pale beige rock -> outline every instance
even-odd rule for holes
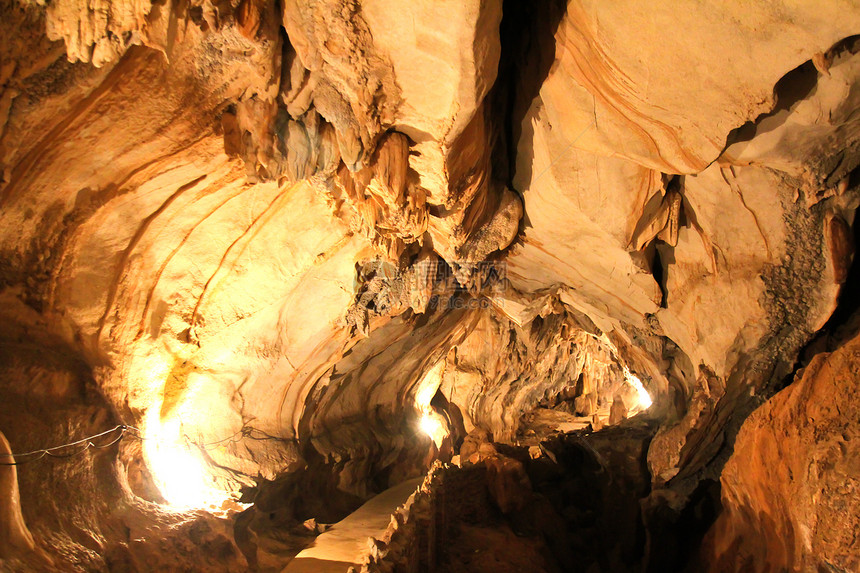
[[[625,352],[629,359],[633,347],[647,348],[642,328],[677,344],[691,364],[662,379],[668,364],[650,350],[644,352],[642,369],[651,373],[652,392],[662,393],[670,380],[686,379],[679,433],[701,425],[701,409],[690,401],[705,378],[752,380],[738,366],[757,360],[780,362],[779,377],[788,371],[802,340],[821,327],[834,309],[847,258],[840,218],[855,204],[839,195],[841,173],[855,166],[856,135],[847,116],[853,100],[852,42],[832,50],[830,76],[814,71],[800,83],[819,82],[804,98],[736,135],[740,141],[715,162],[732,130],[772,109],[776,81],[804,62],[794,45],[824,52],[851,33],[845,19],[816,28],[810,25],[829,11],[853,10],[831,4],[813,15],[811,6],[797,6],[795,15],[758,7],[737,20],[728,6],[699,15],[694,6],[676,14],[677,7],[653,7],[643,21],[645,7],[571,2],[555,35],[556,60],[533,101],[525,102],[514,183],[524,199],[524,236],[507,257],[509,280],[520,292],[557,288],[565,303],[588,316],[600,329],[627,341]],[[799,90],[794,73],[777,88],[786,99]],[[765,22],[790,19],[786,34],[768,34]],[[740,54],[717,70],[727,39]],[[678,467],[669,462],[654,468],[656,475],[671,477]],[[662,451],[680,450],[684,437],[670,445],[656,441]],[[810,212],[807,207],[829,197],[827,206]],[[691,174],[675,180],[659,172]],[[709,374],[701,378],[694,369],[701,365]],[[842,143],[825,151],[823,145],[838,140]],[[703,422],[718,429],[722,422]],[[677,70],[688,70],[680,82]],[[776,331],[791,333],[778,340]],[[719,77],[720,87],[707,87]]]
[[[374,43],[372,35],[358,5],[340,0],[309,3],[291,0],[283,5],[283,24],[303,66],[310,71],[314,85],[313,104],[321,115],[335,127],[340,154],[348,168],[356,169],[365,165],[379,137],[394,121],[394,115],[399,99],[390,64]]]
[[[835,194],[841,181],[846,177],[853,160],[857,155],[858,126],[853,117],[860,102],[860,95],[853,89],[860,66],[860,47],[854,39],[834,49],[826,73],[817,70],[809,63],[793,72],[785,88],[787,102],[780,102],[778,110],[761,120],[754,127],[741,130],[744,137],[728,146],[720,162],[735,165],[765,165],[800,179],[807,201],[811,203]],[[829,146],[845,146],[838,157],[832,157],[827,150]]]
[[[627,250],[639,215],[650,197],[659,190],[660,174],[620,158],[607,158],[578,151],[548,120],[541,102],[537,99],[524,120],[524,131],[520,144],[515,185],[522,190],[527,221],[524,243],[512,249],[507,261],[509,278],[518,290],[532,291],[558,284],[569,285],[576,293],[575,298],[596,309],[595,318],[608,317],[635,322],[644,314],[656,312],[660,301],[660,289],[648,271],[637,267]]]
[[[738,272],[750,273],[749,257],[758,257],[761,265],[750,274],[749,294],[742,299],[757,301],[764,286],[755,278],[765,264],[781,259],[786,234],[780,212],[773,210],[773,195],[765,191],[766,187],[781,188],[783,201],[789,201],[794,192],[790,183],[765,172],[728,170],[713,166],[694,178],[687,177],[682,195],[697,221],[675,232],[680,235],[668,279],[668,310],[658,310],[659,296],[652,279],[632,263],[626,251],[640,249],[667,224],[668,211],[662,210],[662,220],[650,234],[633,229],[660,184],[655,173],[626,162],[583,153],[580,149],[602,150],[590,146],[589,138],[604,131],[554,111],[554,77],[563,75],[564,64],[551,73],[524,121],[524,133],[517,173],[518,186],[524,189],[525,209],[532,228],[527,230],[525,245],[513,251],[508,265],[515,284],[524,289],[561,283],[570,285],[596,321],[605,318],[612,308],[617,319],[638,324],[638,315],[657,313],[671,337],[693,356],[708,347],[695,332],[725,333],[726,341],[713,343],[721,349],[704,360],[726,374],[727,368],[720,366],[720,353],[727,352],[745,321],[760,324],[766,310],[751,311],[739,305],[730,310],[738,316],[734,324],[716,328],[699,326],[692,336],[678,332],[672,306],[703,300],[680,285],[691,280],[710,282],[716,290],[706,296],[716,305],[728,295],[718,289],[738,289],[736,278],[717,286],[723,279],[717,269],[721,257]],[[574,2],[559,30],[559,48],[565,56],[574,58],[579,53],[564,46],[584,14]],[[757,180],[753,189],[764,194],[760,198],[744,196],[737,178]],[[830,105],[832,110],[847,109],[848,104],[835,95]],[[726,191],[722,200],[715,195],[719,178]],[[707,320],[708,312],[696,312],[694,320]],[[754,235],[766,238],[767,245],[748,239]],[[837,78],[826,80],[836,86],[846,85]],[[566,114],[576,107],[558,105]],[[709,205],[717,206],[722,212],[711,212]],[[619,178],[619,173],[630,173],[627,179]],[[819,316],[827,316],[826,303]],[[699,190],[702,184],[709,185],[708,191]],[[756,311],[761,318],[749,321]],[[571,219],[589,214],[585,220]],[[609,246],[617,245],[614,256]],[[835,292],[831,291],[829,300],[834,301]],[[581,123],[585,132],[575,130]],[[736,203],[728,213],[730,201]],[[607,232],[615,235],[610,242]],[[738,263],[729,262],[736,255]],[[629,156],[648,165],[643,159]]]
[[[77,0],[59,0],[55,2],[46,3],[47,24],[46,28],[47,36],[52,40],[64,40],[69,61],[92,62],[97,68],[119,58],[132,44],[140,42],[139,32],[146,26],[146,18],[152,8],[151,0],[132,0],[116,2],[104,0],[93,2],[81,2]]]
[[[373,37],[374,45],[389,57],[402,101],[395,115],[395,128],[417,143],[432,141],[439,146],[450,146],[464,131],[476,113],[496,78],[500,49],[497,31],[502,15],[502,3],[498,0],[420,0],[409,4],[408,9],[395,0],[369,0],[362,3],[361,12]]]
[[[557,402],[590,396],[595,408],[605,408],[604,418],[615,394],[622,390],[624,378],[612,343],[585,330],[575,314],[566,312],[556,299],[555,305],[549,304],[539,316],[519,327],[488,312],[482,313],[475,327],[465,339],[456,344],[445,359],[445,366],[440,373],[439,391],[462,412],[467,432],[474,427],[490,433],[497,442],[517,441],[530,425],[524,415],[547,402]],[[499,354],[498,348],[508,348],[507,354]],[[578,424],[583,428],[588,422]]]
[[[541,89],[550,121],[575,148],[602,155],[619,155],[656,170],[671,173],[694,173],[702,170],[720,154],[730,131],[770,110],[773,105],[772,88],[781,77],[819,52],[824,52],[840,40],[856,33],[857,7],[850,2],[814,3],[799,1],[784,5],[748,5],[728,4],[710,8],[691,1],[678,4],[645,5],[633,0],[620,3],[579,0],[570,3],[556,35],[556,63]]]
[[[540,410],[594,429],[638,412],[631,377],[638,376],[657,403],[649,414],[664,421],[647,454],[654,487],[680,503],[702,476],[717,479],[736,421],[792,369],[800,349],[831,315],[851,268],[859,134],[854,116],[860,71],[852,42],[830,47],[859,30],[857,8],[846,1],[784,3],[777,6],[568,2],[557,29],[545,6],[509,10],[533,21],[503,21],[500,0],[398,2],[377,0],[89,3],[63,0],[46,5],[0,3],[0,149],[0,350],[15,358],[0,380],[21,405],[34,396],[67,404],[74,431],[120,421],[172,440],[197,460],[203,485],[257,502],[237,527],[198,516],[179,523],[135,496],[161,501],[147,469],[174,474],[152,439],[99,458],[98,472],[79,461],[67,467],[90,492],[96,483],[114,493],[62,519],[29,519],[37,543],[55,530],[63,537],[61,561],[92,570],[138,560],[139,568],[210,566],[214,561],[180,540],[191,533],[224,549],[225,569],[280,567],[308,541],[307,517],[338,519],[384,485],[420,475],[437,452],[419,430],[419,415],[447,408],[448,443],[478,427],[504,443],[530,438],[524,414]],[[533,50],[553,44],[556,60],[531,87]],[[49,349],[61,365],[50,371],[20,345]],[[472,439],[461,452],[464,460],[502,449]],[[56,478],[40,501],[46,510],[67,491]],[[74,523],[95,523],[85,539]],[[35,479],[22,481],[21,492],[33,494]],[[523,52],[523,67],[506,60]]]
[[[360,567],[362,556],[366,553],[368,540],[385,533],[396,509],[407,501],[421,485],[421,478],[402,483],[377,495],[343,520],[335,524],[315,541],[314,545],[300,552],[288,566],[283,569],[283,573],[304,573],[344,571],[351,566]]]

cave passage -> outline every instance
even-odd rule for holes
[[[860,571],[860,327],[857,211],[860,201],[860,7],[851,0],[824,0],[787,6],[578,0],[156,0],[0,0],[0,554],[0,572],[204,572],[549,573]]]

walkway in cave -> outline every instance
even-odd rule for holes
[[[400,505],[404,504],[412,493],[418,488],[424,477],[413,479],[402,483],[381,493],[368,501],[354,512],[320,535],[313,544],[299,553],[293,561],[284,569],[284,573],[342,573],[353,565],[360,567],[360,563],[367,550],[367,541],[369,537],[380,537],[390,523],[391,516]]]

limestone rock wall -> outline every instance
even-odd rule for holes
[[[335,517],[386,485],[427,470],[431,440],[416,431],[422,409],[458,409],[464,432],[478,425],[502,440],[515,441],[523,413],[562,394],[587,411],[614,398],[625,372],[637,376],[656,402],[649,414],[661,424],[646,456],[653,486],[678,512],[703,480],[718,480],[742,421],[790,375],[800,350],[833,314],[852,265],[859,159],[860,11],[848,0],[706,7],[697,2],[646,6],[638,2],[556,1],[527,5],[499,0],[290,0],[59,1],[0,0],[0,297],[8,302],[0,342],[22,365],[3,374],[4,393],[24,396],[39,353],[18,353],[18,344],[58,348],[102,402],[100,422],[136,426],[148,440],[117,458],[116,496],[162,501],[173,454],[191,452],[208,490],[258,503],[244,518],[243,558],[288,559],[291,550],[254,537],[272,512],[288,530],[322,514]],[[68,521],[29,524],[39,547],[50,530],[72,531]],[[31,446],[12,431],[16,413],[0,424],[14,451]],[[104,556],[106,547],[71,535],[74,551]],[[19,473],[24,517],[37,482]],[[310,483],[307,502],[293,499]]]
[[[860,367],[860,336],[834,351],[817,355],[790,386],[773,397],[747,419],[738,436],[734,451],[721,476],[723,511],[706,540],[703,559],[711,571],[758,571],[773,570],[804,571],[820,569],[855,570],[860,566],[858,559],[858,490],[860,486],[858,462],[857,374]]]

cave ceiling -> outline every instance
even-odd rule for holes
[[[0,0],[0,332],[5,350],[4,387],[16,404],[70,400],[75,393],[94,392],[104,401],[105,419],[135,427],[143,438],[140,454],[155,483],[131,480],[135,494],[170,502],[171,485],[159,476],[179,442],[222,445],[196,452],[207,481],[200,494],[238,498],[242,490],[316,464],[331,467],[343,495],[364,499],[379,488],[370,476],[392,471],[391,484],[424,462],[409,436],[418,416],[442,401],[457,410],[464,432],[485,427],[497,441],[515,443],[522,435],[523,413],[569,398],[580,416],[600,418],[620,399],[626,416],[648,408],[656,432],[646,456],[653,485],[688,494],[704,476],[718,480],[741,422],[793,374],[800,351],[834,314],[851,265],[860,158],[860,10],[853,1],[706,4],[583,0],[525,3],[494,0],[201,0],[154,2],[147,0]]]

